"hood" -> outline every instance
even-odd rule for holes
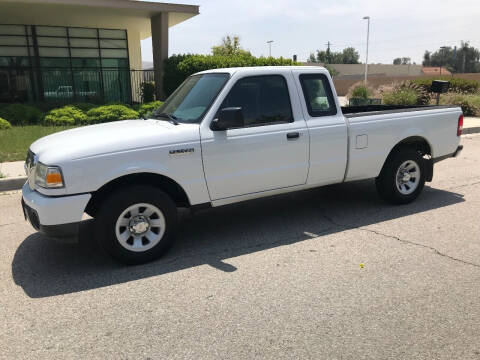
[[[39,139],[31,145],[30,150],[37,155],[40,162],[49,165],[57,165],[65,161],[74,160],[112,153],[159,146],[171,145],[199,140],[199,124],[183,124],[175,125],[166,121],[149,119],[151,120],[126,120],[81,127],[56,133]]]

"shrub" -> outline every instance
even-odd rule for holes
[[[2,118],[0,118],[0,130],[7,130],[11,128],[11,124],[6,120]]]
[[[163,103],[164,102],[158,101],[154,101],[152,102],[141,104],[138,108],[138,112],[140,117],[148,117],[152,112],[160,107]]]
[[[391,90],[382,92],[382,99],[384,104],[389,105],[417,105],[417,94],[415,90],[409,88],[403,87],[398,87]]]
[[[480,114],[480,95],[474,95],[452,94],[446,94],[440,96],[440,105],[456,105],[461,107],[463,112],[465,116],[475,116]]]
[[[130,119],[135,119],[139,117],[138,112],[126,106],[122,105],[106,105],[104,106],[100,106],[92,109],[87,112],[87,121],[91,123],[101,123],[105,122],[121,120]]]
[[[89,103],[75,103],[69,106],[73,106],[85,113],[94,108],[98,106],[97,104]]]
[[[412,80],[410,81],[412,82],[429,92],[432,84],[433,80],[445,80],[450,82],[449,92],[468,94],[474,94],[478,93],[480,88],[480,84],[478,81],[458,78],[454,78],[446,76],[442,76],[435,78],[424,78]]]
[[[20,125],[20,126],[32,124],[37,124],[41,123],[44,115],[42,111],[32,106],[20,104],[11,104],[0,109],[0,116],[8,121],[13,125]]]
[[[143,103],[153,102],[154,100],[155,90],[155,86],[154,82],[142,82],[140,85],[140,93],[142,100]]]
[[[260,66],[294,65],[295,64],[291,59],[267,57],[257,58],[249,54],[243,54],[231,56],[209,55],[174,55],[165,60],[164,90],[167,96],[171,94],[187,77],[194,73],[206,70],[218,68]]]
[[[374,89],[370,87],[365,85],[363,81],[355,83],[348,89],[348,90],[346,95],[347,99],[356,98],[367,99],[373,97],[374,93]]]
[[[87,116],[81,110],[74,106],[65,106],[65,107],[54,109],[49,112],[45,117],[44,122],[47,125],[52,125],[56,126],[65,125],[70,125],[83,124],[87,122]]]

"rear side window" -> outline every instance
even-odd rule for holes
[[[300,80],[308,111],[310,116],[315,117],[331,115],[335,115],[337,111],[332,92],[327,77],[323,74],[300,74]]]
[[[285,78],[280,75],[268,75],[266,76],[260,76],[246,77],[241,79],[236,82],[223,102],[220,109],[228,107],[241,107],[242,109],[245,122],[245,127],[259,126],[292,122],[293,120],[291,105],[287,84]]]

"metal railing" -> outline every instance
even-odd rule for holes
[[[19,102],[26,103],[30,102],[67,103],[85,102],[99,104],[119,102],[130,104],[143,102],[142,90],[144,82],[154,84],[154,70],[140,70],[93,68],[16,68],[0,67],[0,102],[8,103]]]

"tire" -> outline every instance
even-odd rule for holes
[[[175,238],[177,230],[177,209],[175,204],[167,194],[155,187],[137,185],[139,186],[130,186],[119,190],[110,195],[102,204],[95,220],[95,236],[97,241],[104,250],[115,259],[125,264],[132,265],[146,263],[160,258],[171,246]]]
[[[392,204],[406,204],[412,202],[418,197],[424,186],[425,182],[425,176],[426,172],[425,161],[420,153],[410,148],[401,148],[388,157],[380,174],[375,180],[378,193],[383,199]]]

